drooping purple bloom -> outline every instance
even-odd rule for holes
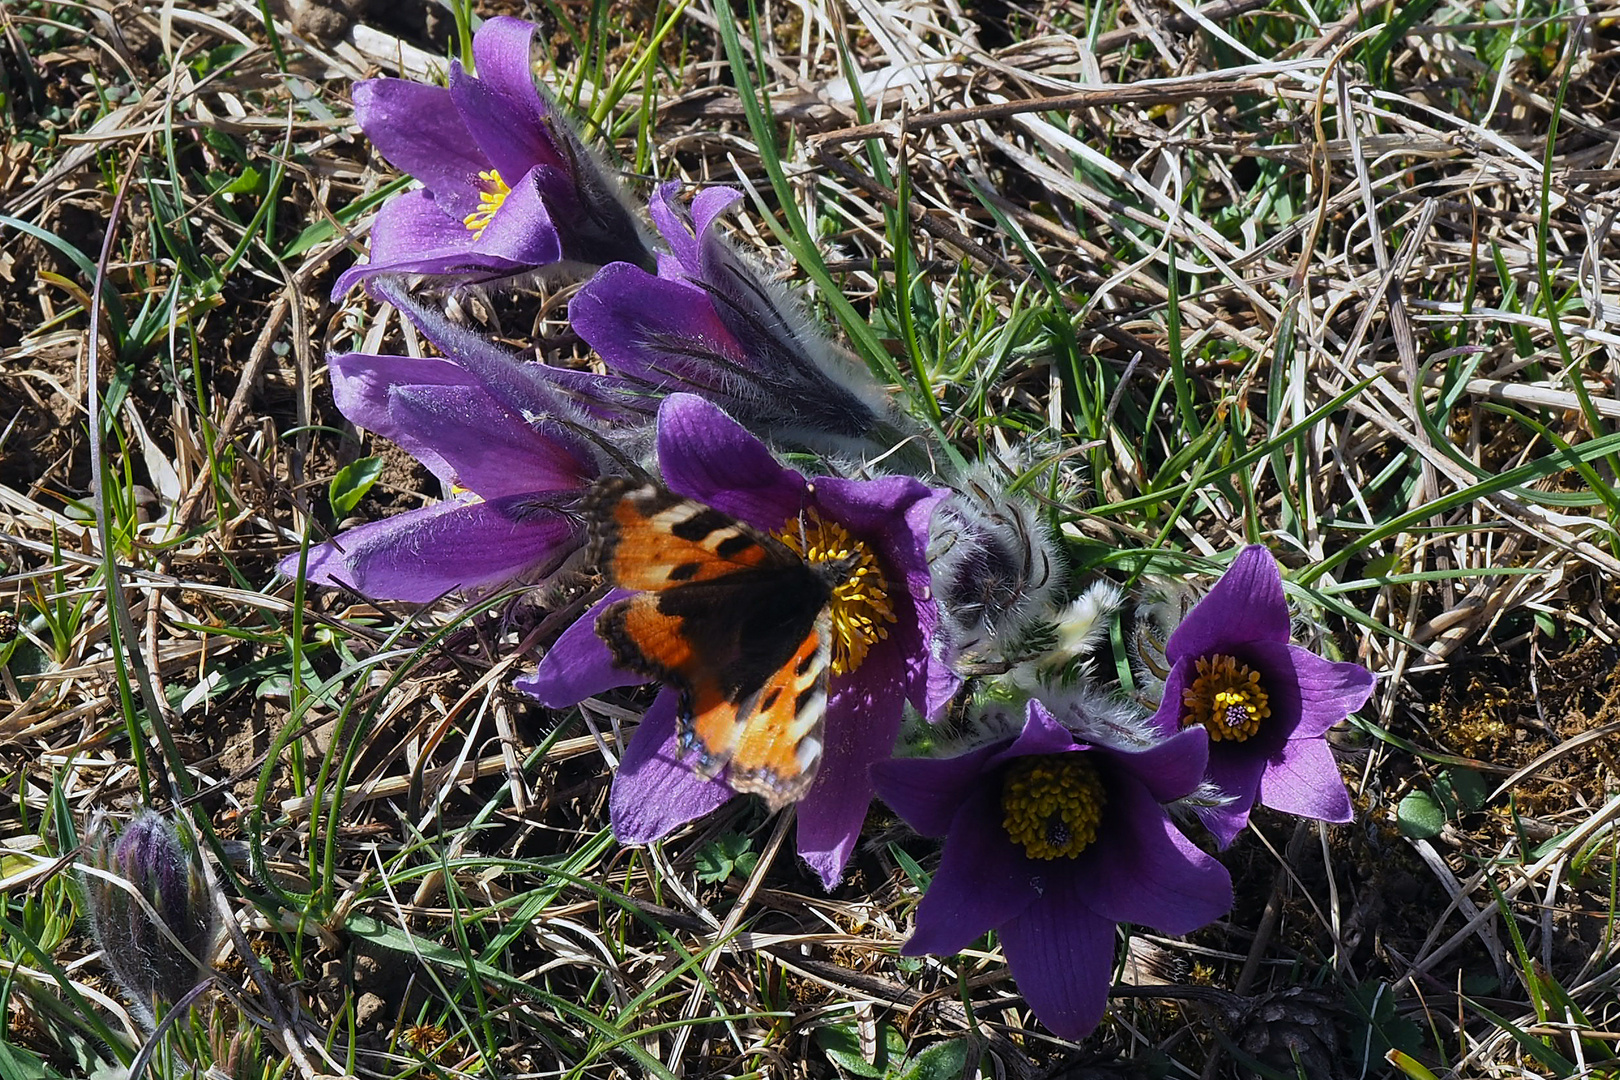
[[[957,686],[955,676],[931,658],[928,645],[937,621],[924,555],[929,517],[942,494],[911,478],[893,477],[865,481],[831,477],[808,478],[777,463],[765,446],[713,404],[686,393],[665,398],[657,415],[657,456],[665,485],[676,494],[697,500],[768,533],[809,530],[812,542],[842,546],[870,556],[881,573],[881,589],[865,579],[865,598],[833,597],[834,664],[826,713],[823,755],[815,781],[798,805],[798,850],[829,888],[839,880],[860,832],[872,794],[868,765],[890,754],[907,702],[933,718]],[[624,843],[647,844],[725,803],[734,794],[721,778],[703,781],[676,747],[677,692],[665,687],[645,715],[621,758],[609,804],[615,835]],[[626,593],[615,591],[566,630],[544,658],[536,674],[516,683],[549,707],[562,708],[609,689],[646,682],[645,677],[617,667],[595,628],[598,612]],[[874,614],[882,635],[845,634],[840,620]]]
[[[1187,934],[1230,910],[1233,892],[1227,870],[1181,835],[1160,804],[1188,794],[1203,776],[1207,738],[1203,732],[1183,731],[1157,744],[1129,749],[1082,742],[1037,701],[1030,701],[1022,734],[951,758],[894,759],[873,765],[877,794],[920,834],[946,837],[941,862],[916,913],[917,929],[901,950],[904,955],[956,954],[991,928],[997,931],[1012,975],[1030,1007],[1050,1030],[1072,1040],[1090,1033],[1103,1015],[1116,948],[1116,924],[1139,923],[1169,934]]]
[[[537,88],[533,78],[530,49],[536,26],[510,16],[487,19],[473,38],[476,77],[452,61],[447,88],[390,78],[364,80],[353,87],[356,118],[365,134],[391,163],[421,181],[424,187],[395,196],[381,209],[371,232],[370,261],[344,272],[333,289],[334,301],[359,282],[384,273],[427,275],[467,283],[504,279],[563,262],[594,267],[616,261],[653,266],[641,228],[620,199],[616,185]]]
[[[574,430],[545,415],[528,416],[509,402],[517,393],[447,360],[349,353],[329,359],[333,396],[340,411],[357,425],[400,444],[457,494],[445,501],[342,532],[332,540],[309,549],[306,568],[307,580],[323,585],[345,585],[370,598],[426,603],[448,593],[543,576],[579,547],[584,535],[571,507],[600,471],[590,447]],[[279,570],[290,576],[298,572],[297,554],[283,559]],[[519,379],[522,371],[514,366],[511,380]]]
[[[597,388],[614,405],[654,410],[662,396],[682,390],[714,401],[752,432],[819,448],[840,448],[882,437],[895,423],[878,386],[816,328],[794,300],[745,261],[717,229],[718,218],[742,196],[731,188],[709,188],[694,197],[690,212],[674,198],[680,184],[671,181],[655,192],[649,210],[671,252],[659,255],[657,276],[636,265],[614,264],[601,269],[569,303],[570,324],[601,357],[615,381]]]
[[[153,810],[142,810],[133,817],[113,844],[110,827],[99,821],[86,839],[86,863],[127,882],[149,904],[162,924],[160,928],[126,889],[103,876],[84,873],[82,879],[93,934],[103,951],[103,960],[127,994],[141,1021],[151,1028],[157,1003],[173,1004],[190,991],[200,978],[199,965],[208,961],[217,925],[202,873],[171,821]],[[178,949],[163,928],[180,943]]]
[[[1350,799],[1324,733],[1362,706],[1370,696],[1375,677],[1360,664],[1330,661],[1290,642],[1291,620],[1276,559],[1261,545],[1246,547],[1208,594],[1193,607],[1166,642],[1165,658],[1171,666],[1154,724],[1165,733],[1196,725],[1207,728],[1212,738],[1207,776],[1232,801],[1198,812],[1223,848],[1243,829],[1256,802],[1288,813],[1331,822],[1346,822],[1354,816]]]

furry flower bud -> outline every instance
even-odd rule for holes
[[[932,519],[928,552],[933,589],[942,611],[943,644],[950,662],[1004,654],[1025,628],[1046,611],[1061,579],[1061,562],[1056,547],[1035,506],[1025,498],[1002,488],[989,466],[975,466],[937,508]]]
[[[127,888],[103,875],[85,873],[82,878],[94,935],[103,952],[103,960],[145,1023],[154,1024],[157,1004],[178,1001],[195,986],[214,940],[215,924],[201,868],[171,822],[156,811],[141,810],[113,844],[110,828],[104,820],[96,822],[86,843],[88,864],[126,881],[150,907],[149,912]]]

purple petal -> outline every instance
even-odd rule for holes
[[[704,188],[695,195],[691,203],[691,213],[694,237],[699,248],[719,217],[724,214],[744,197],[740,190],[722,186]]]
[[[1375,682],[1374,675],[1360,664],[1329,661],[1301,647],[1290,645],[1282,648],[1286,659],[1276,657],[1277,647],[1255,648],[1254,655],[1269,689],[1286,664],[1290,684],[1298,688],[1297,720],[1286,733],[1288,739],[1320,736],[1363,706],[1371,695]]]
[[[774,285],[738,254],[718,231],[710,229],[699,233],[699,279],[710,296],[713,308],[746,359],[761,399],[751,402],[763,421],[775,428],[796,429],[807,433],[865,440],[884,419],[880,392],[848,354],[842,353],[810,321],[794,297]]]
[[[536,165],[547,165],[568,172],[567,163],[560,154],[545,124],[548,111],[532,78],[530,42],[536,27],[521,20],[507,17],[488,20],[475,35],[474,44],[477,77],[469,76],[457,63],[450,66],[449,93],[475,141],[509,185]]]
[[[1222,865],[1193,845],[1175,826],[1147,788],[1133,777],[1117,772],[1109,777],[1104,820],[1097,841],[1075,863],[1078,893],[1090,909],[1108,920],[1147,925],[1168,934],[1186,934],[1229,912],[1233,901],[1230,877]]]
[[[625,427],[650,426],[659,402],[630,383],[615,376],[564,368],[536,362],[525,364],[580,410],[580,421],[589,420]],[[634,445],[634,439],[626,434],[626,444]]]
[[[340,411],[355,424],[398,443],[444,481],[470,489],[486,499],[529,492],[583,489],[595,473],[594,464],[576,452],[571,440],[524,421],[492,398],[477,379],[455,364],[442,360],[350,353],[328,359],[333,396]]]
[[[951,667],[947,661],[930,647],[926,650],[924,683],[921,702],[912,699],[927,722],[936,722],[955,698],[961,687],[963,680]],[[930,604],[918,610],[919,621],[926,625],[937,624],[937,619],[928,620],[927,616],[938,611]],[[933,633],[929,633],[923,641],[934,641]]]
[[[870,538],[877,543],[886,566],[904,576],[908,591],[914,596],[927,596],[929,585],[926,551],[928,525],[935,507],[946,493],[941,489],[933,489],[910,477],[892,476],[869,480],[854,480],[831,476],[817,478],[814,483],[817,502],[830,510],[835,518],[857,535]]]
[[[1173,663],[1182,658],[1232,652],[1243,645],[1256,642],[1286,643],[1290,636],[1290,618],[1283,592],[1280,571],[1273,555],[1261,545],[1250,545],[1238,555],[1224,575],[1172,633],[1166,647],[1166,657]]]
[[[581,542],[576,525],[568,515],[549,510],[527,508],[522,497],[483,502],[449,501],[342,532],[334,540],[309,549],[306,578],[316,584],[348,586],[364,597],[420,603],[431,602],[450,592],[500,584],[550,569]],[[297,555],[283,559],[278,569],[289,576],[297,572]]]
[[[985,761],[1006,745],[998,743],[978,748],[950,758],[909,758],[878,761],[871,768],[876,794],[915,831],[924,836],[945,836],[957,811],[985,768]]]
[[[914,503],[906,512],[907,524],[917,538],[918,550],[923,556],[914,567],[905,569],[907,588],[913,603],[913,617],[918,628],[921,646],[914,659],[920,666],[920,700],[915,689],[909,697],[929,722],[937,721],[960,690],[963,680],[952,667],[944,653],[936,650],[933,645],[939,638],[940,610],[932,592],[932,584],[926,562],[927,523],[940,499],[931,497]]]
[[[340,276],[333,289],[333,300],[343,297],[355,283],[387,274],[423,275],[462,278],[470,282],[494,280],[514,276],[557,261],[561,248],[542,211],[535,213],[538,195],[513,193],[484,234],[476,239],[459,218],[450,216],[428,191],[416,190],[397,195],[382,207],[372,227],[369,262],[352,267]]]
[[[737,345],[714,314],[712,306],[703,291],[683,282],[660,279],[629,263],[616,263],[599,270],[569,304],[569,322],[583,339],[596,350],[613,373],[641,385],[654,394],[687,389],[720,399],[727,397],[726,372],[741,360]]]
[[[944,493],[906,477],[888,477],[870,481],[855,481],[837,477],[816,478],[813,493],[825,516],[839,522],[875,549],[887,575],[899,578],[903,593],[889,582],[898,622],[891,628],[893,645],[901,650],[906,662],[906,696],[929,721],[935,720],[955,695],[962,681],[930,647],[938,621],[938,608],[931,596],[931,584],[926,558],[928,523]]]
[[[676,198],[683,185],[678,181],[671,181],[659,186],[649,203],[649,212],[659,232],[671,250],[678,276],[697,277],[700,273],[700,251],[701,239],[717,218],[743,197],[741,191],[725,187],[704,188],[693,198],[690,211]]]
[[[1149,723],[1167,737],[1182,730],[1182,720],[1186,710],[1183,701],[1185,691],[1192,680],[1196,678],[1195,658],[1189,657],[1176,662],[1166,679],[1159,706]]]
[[[1145,748],[1106,746],[1099,746],[1098,751],[1110,757],[1112,765],[1130,774],[1146,787],[1157,802],[1169,802],[1190,794],[1204,778],[1211,745],[1206,728],[1195,726],[1168,736],[1161,741]]]
[[[1220,848],[1224,850],[1246,825],[1259,788],[1260,778],[1266,764],[1265,755],[1246,748],[1247,744],[1216,743],[1211,745],[1207,777],[1226,796],[1233,800],[1226,805],[1198,810],[1198,815],[1215,838]]]
[[[465,269],[477,261],[472,249],[472,235],[457,217],[452,217],[428,190],[413,190],[397,195],[382,206],[373,224],[367,262],[352,266],[336,279],[331,296],[336,303],[358,283],[384,273],[407,273],[447,274]],[[515,272],[510,268],[498,268],[492,263],[486,270],[491,276]]]
[[[1117,945],[1115,923],[1091,914],[1074,894],[1074,884],[1067,874],[1049,885],[1043,896],[1018,918],[1000,928],[1000,938],[1010,971],[1029,1006],[1045,1026],[1060,1037],[1077,1040],[1092,1032],[1105,1012]]]
[[[595,632],[596,619],[608,605],[633,594],[625,590],[617,589],[611,591],[564,631],[543,657],[535,674],[513,681],[519,690],[532,696],[548,708],[565,708],[610,689],[648,682],[644,675],[616,667],[608,647]]]
[[[563,256],[562,243],[547,200],[550,189],[555,186],[555,172],[546,166],[537,166],[518,177],[500,206],[482,232],[473,241],[475,252],[483,258],[493,258],[527,268],[546,266],[559,262]]]
[[[720,781],[704,781],[694,773],[690,762],[682,762],[676,748],[676,721],[677,692],[665,687],[643,717],[621,759],[610,793],[610,818],[615,837],[623,844],[640,845],[654,842],[675,829],[720,807],[735,794]]]
[[[697,245],[691,215],[676,197],[683,185],[680,181],[669,181],[658,186],[649,202],[649,213],[660,235],[671,250],[676,267],[684,275],[689,276],[697,272]]]
[[[900,658],[894,650],[873,648],[857,671],[834,680],[827,708],[823,757],[814,782],[798,807],[797,850],[829,890],[837,884],[858,839],[873,795],[871,765],[889,758],[903,717],[904,689]]]
[[[1026,722],[1021,732],[1013,741],[987,761],[987,768],[993,768],[1024,756],[1052,754],[1073,751],[1082,746],[1071,731],[1058,721],[1041,701],[1030,699],[1026,712]]]
[[[801,475],[778,464],[767,448],[715,405],[692,394],[673,394],[664,400],[658,413],[658,455],[666,485],[675,493],[699,500],[769,533],[779,530],[809,504],[809,486]]]
[[[434,196],[444,215],[457,222],[478,207],[478,174],[492,166],[490,160],[479,149],[446,89],[393,78],[358,81],[351,90],[356,120],[368,138],[391,164],[421,181]]]
[[[1028,909],[1039,897],[1039,869],[1009,841],[1002,829],[999,796],[993,785],[979,784],[962,804],[944,845],[941,862],[917,910],[915,931],[902,948],[902,955],[955,954],[992,928],[1002,927]]]
[[[400,278],[388,276],[371,282],[370,291],[399,310],[448,358],[474,375],[490,395],[517,415],[548,415],[581,424],[585,417],[552,378],[555,369],[531,362],[493,343],[484,334],[452,322],[438,306],[428,304],[410,290]],[[577,445],[585,446],[582,438]]]
[[[1303,817],[1339,823],[1351,821],[1354,815],[1351,799],[1333,757],[1331,749],[1321,736],[1292,739],[1266,764],[1259,781],[1257,801],[1266,806]]]

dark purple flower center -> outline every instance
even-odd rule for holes
[[[1033,755],[1019,758],[1007,769],[1002,786],[1003,825],[1010,839],[1023,848],[1030,859],[1047,860],[1076,857],[1095,840],[1107,795],[1095,766],[1081,752],[1049,755]]]
[[[866,544],[853,538],[841,524],[822,519],[813,509],[788,524],[776,537],[811,564],[841,563],[846,568],[841,581],[833,589],[829,606],[832,628],[832,673],[846,675],[858,669],[872,646],[888,636],[887,625],[897,621],[889,595],[887,583],[875,556]]]
[[[1211,740],[1242,742],[1255,735],[1270,712],[1268,695],[1261,683],[1261,674],[1229,655],[1216,654],[1196,660],[1196,677],[1183,692],[1182,727],[1201,725],[1208,730]]]

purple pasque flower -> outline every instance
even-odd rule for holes
[[[157,1004],[175,1004],[197,984],[212,948],[217,929],[213,906],[209,903],[205,880],[195,858],[168,817],[146,808],[132,818],[114,843],[108,822],[98,819],[85,840],[86,863],[104,874],[80,874],[93,935],[103,951],[103,959],[147,1028],[153,1027]],[[126,881],[151,909],[144,908],[115,878]]]
[[[938,613],[929,592],[925,550],[929,517],[942,494],[907,476],[857,480],[826,476],[810,479],[778,463],[763,444],[712,403],[686,393],[665,398],[657,415],[656,452],[664,484],[675,494],[697,500],[754,527],[827,552],[829,558],[853,557],[877,572],[859,576],[859,590],[837,590],[831,603],[834,641],[822,760],[814,782],[798,805],[798,850],[829,889],[839,880],[858,837],[873,792],[867,766],[889,755],[908,702],[931,718],[949,701],[957,678],[929,655]],[[723,779],[701,780],[676,745],[677,692],[665,686],[645,715],[623,754],[613,782],[609,805],[614,833],[625,844],[648,844],[728,801],[734,794]],[[595,628],[599,611],[626,593],[617,589],[563,633],[534,674],[516,683],[549,707],[564,708],[608,689],[646,682],[646,677],[617,667]]]
[[[308,551],[305,571],[311,583],[346,586],[367,597],[423,603],[454,591],[494,586],[551,572],[583,542],[583,529],[569,510],[600,471],[591,446],[571,427],[513,405],[514,390],[449,360],[349,353],[328,360],[333,396],[340,411],[356,425],[394,441],[418,459],[456,495],[442,502],[350,529]],[[299,555],[285,557],[278,568],[289,577],[298,573]]]
[[[1165,659],[1171,666],[1154,724],[1166,733],[1197,725],[1208,729],[1211,741],[1207,776],[1231,801],[1197,811],[1223,849],[1243,829],[1256,802],[1291,814],[1333,822],[1347,822],[1354,816],[1350,799],[1324,734],[1363,705],[1371,694],[1375,676],[1360,664],[1330,661],[1290,643],[1291,621],[1276,560],[1264,546],[1252,545],[1240,552],[1222,578],[1187,614],[1165,644]]]
[[[530,64],[534,24],[505,16],[486,20],[473,38],[476,77],[452,61],[447,88],[384,77],[356,83],[353,93],[357,122],[387,160],[425,185],[394,197],[380,211],[371,232],[369,263],[353,267],[340,276],[332,292],[335,301],[359,282],[383,273],[420,274],[472,283],[507,278],[561,262],[599,266],[617,260],[651,267],[654,262],[637,221],[620,198],[616,185],[536,86]]]
[[[1022,733],[952,758],[893,759],[872,766],[877,793],[900,817],[923,835],[945,837],[941,862],[916,912],[916,930],[901,950],[904,955],[956,954],[988,930],[996,929],[1011,972],[1030,1007],[1047,1027],[1064,1038],[1077,1039],[1091,1031],[1103,1015],[1116,949],[1117,923],[1145,924],[1167,934],[1186,934],[1225,914],[1233,902],[1228,871],[1182,836],[1160,804],[1192,792],[1203,776],[1208,736],[1198,731],[1179,732],[1160,742],[1128,747],[1083,742],[1038,701],[1030,700]]]
[[[569,303],[570,324],[602,358],[614,380],[599,390],[619,406],[640,405],[650,413],[662,396],[677,391],[693,392],[718,404],[750,431],[813,447],[838,449],[884,437],[895,423],[881,389],[813,325],[796,300],[746,262],[716,228],[717,219],[743,195],[721,186],[699,192],[689,210],[675,199],[678,181],[662,185],[651,200],[650,213],[671,252],[659,255],[657,275],[624,262],[603,267]]]

